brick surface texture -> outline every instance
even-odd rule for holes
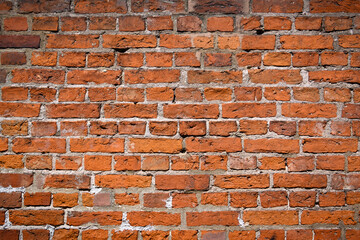
[[[208,240],[269,239],[273,240],[360,239],[360,0],[35,0],[0,0],[0,239],[43,240],[51,239]]]

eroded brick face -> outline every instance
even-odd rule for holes
[[[305,239],[359,239],[360,169],[360,0],[60,0],[0,0],[0,239],[46,240],[51,239],[210,240]]]

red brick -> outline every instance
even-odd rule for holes
[[[277,133],[279,135],[294,136],[296,133],[296,122],[288,121],[271,121],[269,127],[269,131]]]
[[[184,239],[191,240],[197,240],[197,231],[195,230],[172,230],[171,232],[172,240],[180,240]]]
[[[201,13],[199,14],[210,13],[230,13],[234,14],[245,13],[248,11],[248,6],[247,2],[238,1],[234,0],[230,0],[225,4],[223,1],[219,0],[190,0],[189,3],[190,8],[190,12]]]
[[[276,210],[270,211],[259,210],[255,211],[250,210],[248,211],[244,211],[243,216],[243,222],[247,222],[251,225],[298,225],[298,212],[296,211],[274,211]]]
[[[254,83],[270,84],[274,84],[284,82],[288,84],[297,84],[302,82],[303,80],[300,74],[300,70],[259,70],[255,69],[257,70],[249,70],[250,81]]]
[[[330,36],[319,35],[319,36],[296,35],[285,35],[280,37],[280,43],[282,44],[281,48],[284,49],[333,49],[333,38]]]
[[[101,135],[115,135],[117,132],[118,127],[116,122],[108,122],[92,121],[90,127],[90,134]]]
[[[208,204],[216,206],[227,206],[228,204],[228,195],[227,193],[217,192],[215,193],[202,193],[201,196],[201,204],[204,205]]]
[[[0,40],[0,48],[39,48],[40,46],[40,36],[34,35],[1,35]]]
[[[201,92],[199,89],[195,88],[176,88],[175,91],[176,100],[179,101],[191,101],[200,102],[202,101],[202,97]]]
[[[85,99],[86,89],[84,88],[63,88],[59,90],[59,97],[58,95],[59,102],[83,102]]]
[[[142,162],[142,170],[149,171],[160,171],[169,170],[169,157],[167,156],[156,155],[158,156],[151,155],[153,156],[144,156],[144,158]]]
[[[170,189],[179,190],[204,190],[208,189],[209,185],[209,180],[210,180],[208,175],[156,175],[155,180],[155,185],[157,189],[162,190],[172,190]]]
[[[56,207],[73,207],[78,205],[78,193],[54,193],[53,196],[53,206]]]
[[[40,52],[34,51],[33,53],[32,51],[31,63],[32,65],[43,66],[55,66],[57,61],[57,52]]]
[[[13,225],[41,225],[50,224],[56,226],[62,225],[64,222],[64,211],[62,210],[10,210],[9,214],[9,218],[10,220]]]
[[[193,47],[204,49],[214,48],[214,36],[210,36],[206,35],[204,36],[200,35],[197,35],[193,36]]]
[[[225,136],[230,136],[231,133],[237,132],[237,125],[235,121],[219,121],[217,122],[213,121],[209,123],[209,133],[210,135]]]
[[[259,169],[270,170],[281,170],[285,169],[285,159],[281,157],[262,157],[258,159],[259,163]]]
[[[261,23],[261,17],[257,16],[254,16],[250,17],[242,17],[240,20],[240,25],[243,30],[247,31],[252,30],[256,30],[260,29]]]
[[[136,171],[141,169],[141,158],[138,156],[115,156],[114,158],[115,162],[114,169],[117,171],[124,171],[129,170]]]
[[[88,239],[94,238],[100,240],[107,240],[109,235],[108,230],[97,229],[94,229],[90,230],[86,230],[82,231],[82,238],[83,240]]]
[[[232,36],[231,35],[227,36],[219,36],[218,39],[218,48],[221,49],[238,49],[240,46],[240,37],[236,35]]]
[[[257,158],[254,156],[244,157],[232,155],[230,155],[229,158],[229,167],[232,169],[244,170],[255,169],[257,165]]]
[[[146,59],[146,65],[152,67],[171,67],[173,63],[172,62],[173,54],[171,53],[163,53],[155,52],[145,53]]]
[[[125,48],[135,48],[152,47],[156,47],[156,37],[153,35],[103,35],[103,47],[106,48],[114,48],[118,49]]]
[[[342,116],[343,117],[351,119],[355,119],[359,118],[360,114],[359,108],[360,110],[360,105],[351,104],[347,104],[343,109]]]
[[[151,176],[129,175],[96,175],[95,178],[95,184],[100,187],[115,188],[132,188],[130,187],[143,188],[150,187],[152,178]]]
[[[232,64],[231,62],[232,58],[231,54],[227,53],[206,53],[204,57],[204,63],[205,67],[220,67],[231,66]]]
[[[314,66],[318,65],[319,59],[319,54],[314,52],[297,52],[293,54],[293,66],[299,67],[308,66]]]
[[[155,16],[153,17],[148,17],[147,20],[147,29],[151,31],[168,30],[172,30],[173,28],[173,22],[171,18],[171,16]]]
[[[73,152],[124,152],[124,139],[118,138],[73,138],[71,139],[70,140],[70,150]]]
[[[303,120],[305,121],[300,121],[298,127],[299,135],[316,136],[323,136],[324,132],[325,132],[326,122],[324,121],[309,121]]]
[[[5,31],[25,31],[28,29],[27,18],[25,17],[8,17],[3,20],[4,28]]]
[[[302,143],[303,145],[303,151],[305,152],[322,153],[328,153],[326,152],[333,153],[357,152],[357,140],[355,139],[349,139],[329,138],[313,138],[309,139],[304,139]]]
[[[294,192],[290,192],[289,195],[289,203],[291,207],[313,207],[315,206],[316,196],[316,192],[314,191],[298,191]]]
[[[264,17],[264,29],[267,30],[290,30],[291,28],[292,23],[290,19],[287,17]]]
[[[120,240],[124,239],[133,240],[137,240],[138,238],[138,231],[125,230],[119,231],[112,230],[112,239],[115,240]]]
[[[318,17],[297,17],[295,20],[295,28],[298,30],[320,30],[322,22],[322,18]]]
[[[129,84],[139,84],[158,83],[169,83],[178,82],[180,77],[180,71],[178,70],[126,70],[125,73],[125,82]]]
[[[85,17],[62,17],[61,20],[61,30],[64,31],[82,31],[86,30],[87,25]]]
[[[91,30],[115,30],[116,26],[116,19],[112,17],[90,17],[89,28]]]
[[[305,171],[314,170],[314,157],[308,156],[300,156],[296,157],[288,158],[287,161],[288,170],[289,172],[298,171]]]
[[[325,192],[327,193],[323,193],[319,194],[319,205],[320,207],[339,206],[344,206],[345,204],[345,193],[343,192]]]
[[[78,211],[73,211],[68,213],[67,222],[68,225],[75,226],[80,226],[89,223],[96,223],[102,226],[111,225],[120,225],[122,221],[122,212],[115,211],[107,212],[96,212],[82,211],[84,212]]]
[[[26,240],[45,240],[49,239],[50,235],[48,230],[42,229],[31,229],[29,230],[24,230],[22,231],[23,235],[23,239]]]
[[[4,65],[22,65],[26,64],[26,57],[25,53],[19,52],[3,52],[1,55],[1,64]]]
[[[339,156],[333,155],[335,156],[330,155],[326,155],[324,156],[317,156],[316,167],[317,169],[330,170],[344,170],[345,166],[345,157],[343,156]],[[348,168],[350,168],[350,165],[348,165]]]
[[[188,74],[188,83],[192,84],[201,83],[199,84],[216,83],[222,84],[237,83],[242,83],[242,72],[240,71],[208,71],[197,70],[193,71],[189,71]]]
[[[122,72],[121,70],[109,70],[104,72],[100,70],[74,70],[67,73],[68,80],[68,83],[71,84],[89,84],[87,83],[104,84],[102,83],[112,84],[116,85],[120,83],[120,76]]]
[[[182,32],[192,31],[196,32],[197,31],[201,31],[201,27],[202,23],[201,19],[195,16],[184,16],[182,17],[178,17],[177,20],[177,31]]]
[[[162,1],[153,1],[135,0],[131,0],[131,3],[132,11],[137,13],[140,12],[167,12],[165,11],[179,13],[185,11],[185,5],[183,1],[170,2]]]
[[[262,12],[266,13],[270,12],[277,13],[298,13],[303,11],[303,1],[299,0],[294,0],[290,1],[284,0],[276,1],[256,0],[254,0],[252,8],[253,12]]]
[[[179,156],[175,156],[171,157],[171,162],[172,162],[171,166],[172,170],[178,171],[185,170],[194,170],[199,169],[199,157],[197,156],[185,155],[181,155]]]
[[[0,167],[3,168],[14,168],[12,169],[19,168],[23,168],[24,166],[23,161],[22,163],[23,156],[21,155],[3,155],[1,156],[0,157]]]
[[[302,212],[301,219],[301,223],[305,225],[316,224],[316,223],[325,224],[339,224],[341,220],[345,225],[351,225],[356,224],[355,220],[354,219],[354,213],[353,211],[341,210],[337,211],[315,210],[306,210]]]
[[[269,100],[282,101],[289,101],[291,97],[290,89],[285,87],[266,87],[264,91],[264,97]]]
[[[24,194],[24,205],[27,206],[50,206],[51,200],[51,193],[49,192],[44,192],[28,193],[28,192]]]
[[[125,0],[110,0],[105,2],[100,0],[90,1],[92,0],[76,0],[75,3],[75,12],[78,13],[123,13],[127,13],[127,9],[126,2]]]
[[[177,52],[179,53],[175,53],[175,65],[178,66],[187,66],[200,67],[200,56],[198,53],[188,52]]]
[[[177,123],[175,122],[150,122],[149,125],[149,129],[151,134],[155,135],[170,136],[174,136],[177,132]]]
[[[245,50],[265,50],[269,49],[270,50],[275,48],[275,36],[271,35],[256,36],[250,35],[244,35],[242,41],[242,49]]]
[[[119,125],[118,130],[119,134],[128,134],[139,135],[143,135],[145,134],[146,126],[146,122],[136,121],[123,121],[119,123]]]
[[[110,67],[114,65],[115,59],[114,53],[90,53],[88,56],[88,67]]]
[[[266,117],[272,117],[276,115],[276,108],[275,104],[271,103],[261,103],[263,104],[255,103],[229,103],[225,104],[222,104],[223,112],[223,117],[226,118],[232,118],[253,117],[257,117],[261,118]]]
[[[299,141],[294,139],[258,139],[254,140],[250,139],[245,139],[244,142],[244,150],[247,152],[267,152],[288,153],[298,153],[300,148],[299,147]]]
[[[100,114],[99,104],[49,104],[51,105],[47,105],[46,113],[49,119],[50,118],[98,118]]]
[[[211,32],[214,31],[230,31],[230,32],[234,30],[234,19],[231,17],[209,17],[207,20],[207,31]]]
[[[329,0],[325,1],[319,0],[311,0],[310,3],[310,12],[313,13],[320,13],[343,12],[348,13],[346,12],[352,13],[356,13],[360,12],[360,7],[357,1],[355,0],[346,0],[339,2],[335,0]]]
[[[119,66],[128,67],[141,67],[143,64],[143,54],[141,53],[119,53],[118,56],[117,61]]]
[[[60,153],[64,153],[66,148],[65,143],[65,139],[51,138],[17,138],[13,140],[13,151],[17,153],[24,152],[41,152]]]
[[[63,136],[83,136],[87,135],[87,126],[86,121],[62,121],[60,124],[60,135]]]
[[[13,77],[11,81],[15,83],[36,83],[41,84],[39,83],[47,84],[51,83],[56,84],[63,84],[65,80],[65,72],[62,70],[58,70],[38,69],[14,69],[12,72]]]
[[[0,207],[3,208],[20,208],[22,205],[22,196],[21,192],[13,192],[9,193],[3,192],[4,193],[0,193]]]
[[[31,156],[27,156],[26,159],[25,164],[26,162],[26,168],[29,169],[33,169],[37,170],[42,169],[52,169],[52,157],[44,155],[33,155]]]
[[[168,49],[177,48],[190,48],[192,44],[191,43],[191,39],[189,35],[180,35],[166,34],[162,34],[160,35],[160,39],[159,46],[161,47],[170,48]]]
[[[119,31],[124,31],[122,32],[131,31],[129,32],[136,31],[141,31],[145,30],[145,22],[143,18],[139,16],[122,16],[124,17],[119,17]]]
[[[286,117],[305,118],[329,118],[336,117],[337,113],[337,108],[335,105],[331,104],[315,104],[295,103],[284,103],[282,106],[282,115]]]
[[[220,211],[214,212],[216,211],[212,212],[187,212],[186,217],[186,221],[188,226],[199,226],[204,225],[208,226],[215,225],[232,226],[236,226],[239,224],[238,221],[238,213],[233,211]]]
[[[300,101],[318,102],[320,99],[319,89],[315,88],[301,87],[295,87],[297,88],[293,88],[293,91],[294,99]]]
[[[278,52],[269,52],[271,53],[266,53],[264,57],[264,65],[277,66],[290,66],[291,64],[291,55],[290,53]]]
[[[85,155],[84,160],[84,166],[85,170],[94,171],[107,171],[111,170],[112,157],[110,156],[92,155]]]
[[[269,187],[270,182],[269,175],[267,174],[260,174],[256,175],[216,175],[214,185],[221,188],[228,189],[242,189],[261,188],[265,188]]]
[[[17,135],[27,135],[28,133],[28,122],[26,121],[18,120],[20,121],[14,120],[3,120],[1,124],[2,130],[2,134],[4,135],[8,135],[12,136]]]
[[[26,100],[28,97],[28,89],[23,87],[2,87],[1,91],[2,93],[2,100],[5,101],[19,101]]]
[[[57,17],[34,17],[33,19],[32,30],[39,31],[58,31],[59,22],[59,18]]]
[[[49,187],[52,188],[65,188],[84,189],[89,189],[90,187],[90,177],[85,175],[47,175],[45,180],[44,187],[45,188]]]
[[[164,106],[163,110],[164,112],[164,116],[167,118],[193,118],[197,119],[202,118],[216,118],[219,116],[219,112],[218,105],[214,104],[181,104],[169,104]]]
[[[192,138],[188,138],[185,140],[186,146],[187,152],[238,152],[242,150],[241,138],[198,138],[190,137]]]
[[[144,193],[144,197],[143,195],[144,201],[144,207],[155,208],[164,208],[166,204],[167,199],[170,197],[169,193]]]
[[[273,175],[274,179],[274,186],[275,188],[279,187],[292,188],[325,188],[327,185],[327,176],[325,175],[300,174],[291,174],[281,173],[277,173]]]
[[[180,219],[180,214],[178,213],[156,212],[129,212],[127,215],[129,222],[132,226],[141,226],[154,225],[171,226],[180,225],[181,220]]]
[[[59,64],[60,66],[73,67],[85,67],[86,59],[86,54],[83,52],[62,52],[59,57]]]
[[[75,49],[92,48],[97,48],[99,45],[99,35],[64,35],[48,34],[47,37],[47,41],[46,48],[56,48],[60,49],[65,48]]]
[[[115,194],[115,202],[120,205],[127,205],[131,206],[140,204],[139,195],[140,194],[130,193],[122,193],[118,194]]]
[[[349,156],[348,159],[348,171],[360,171],[360,157],[358,156]]]
[[[256,192],[231,192],[230,195],[230,205],[233,207],[239,208],[243,207],[244,208],[248,208],[257,207],[257,203],[258,193]]]
[[[259,87],[235,87],[234,90],[235,97],[237,101],[260,101],[262,98],[262,89]]]

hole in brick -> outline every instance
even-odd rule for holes
[[[126,53],[130,48],[112,48],[116,51],[122,53]]]
[[[257,36],[258,35],[262,35],[265,31],[261,29],[257,30],[256,31]]]

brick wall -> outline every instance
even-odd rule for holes
[[[359,147],[360,125],[360,2],[356,0],[85,0],[0,0],[0,7],[0,76],[1,90],[0,113],[0,239],[127,239],[216,240],[251,239],[360,239],[360,156]]]

